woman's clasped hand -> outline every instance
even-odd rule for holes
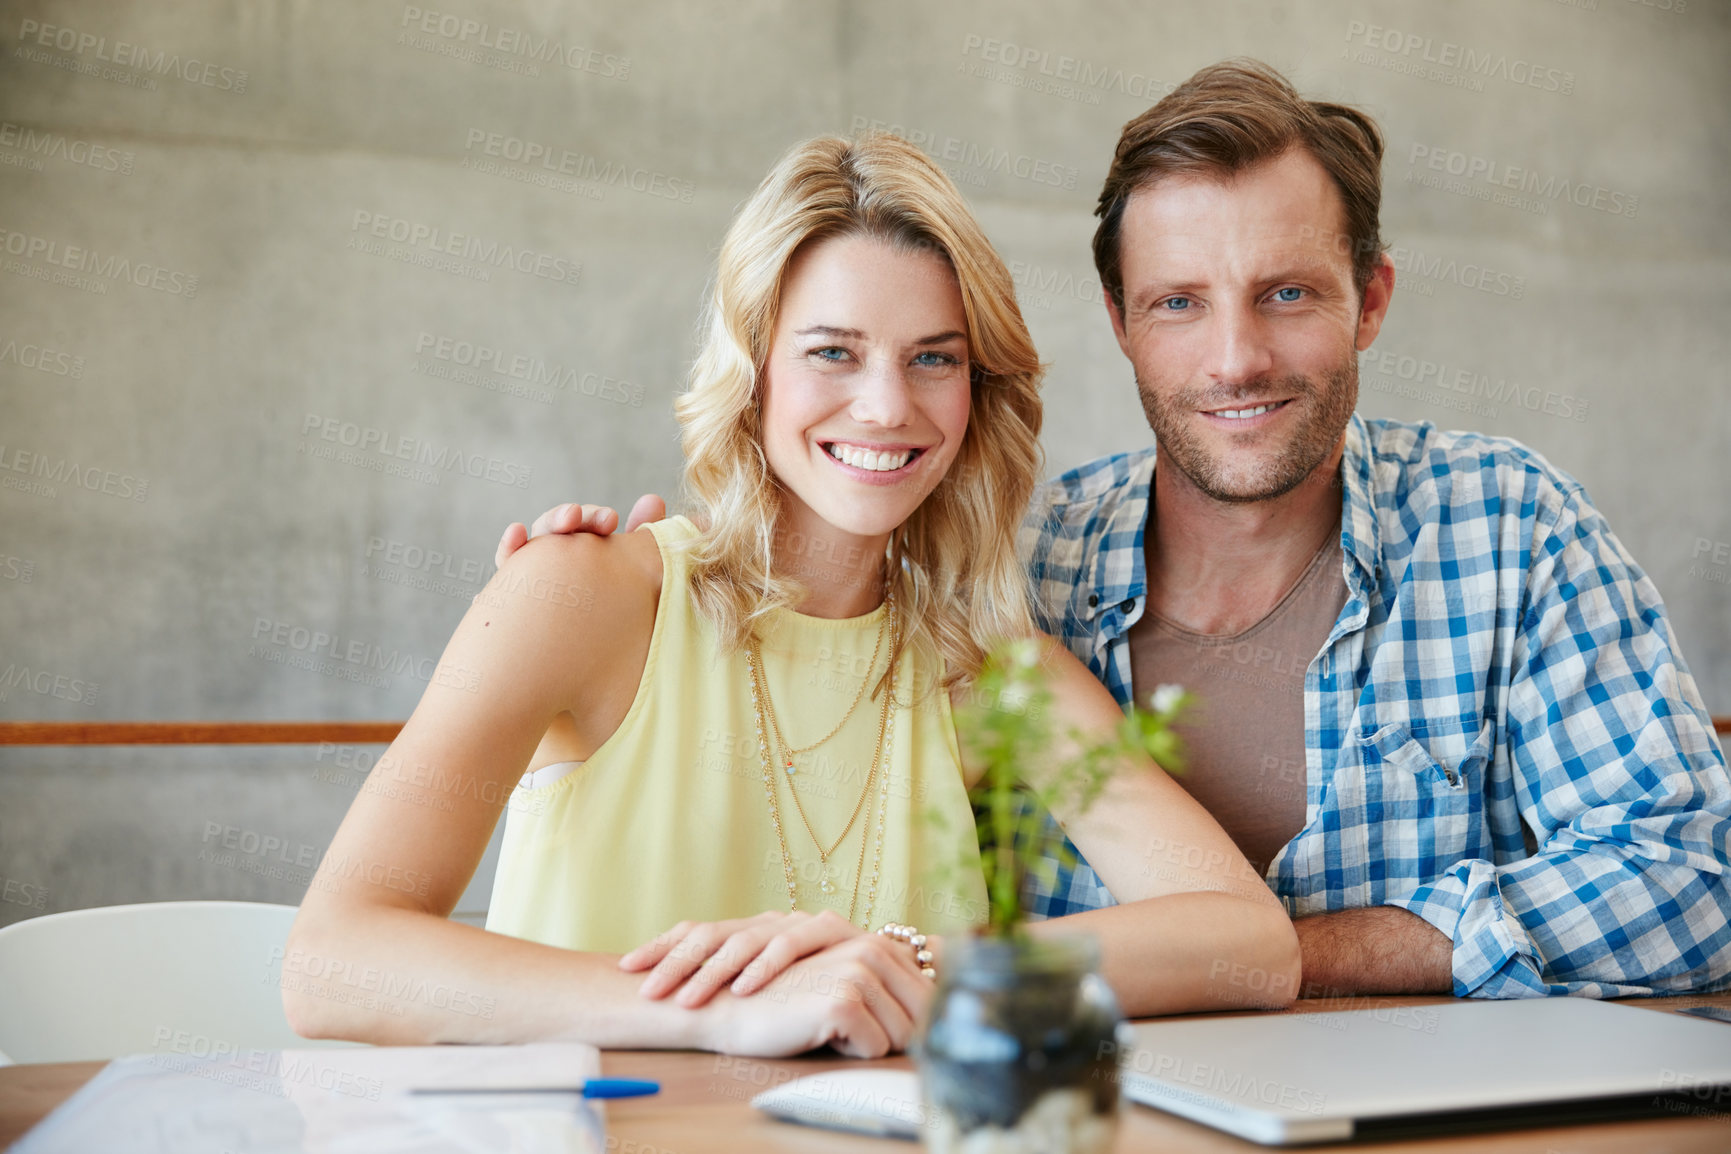
[[[808,1039],[810,1048],[827,1044],[849,1056],[871,1057],[906,1048],[932,992],[932,982],[921,975],[909,945],[881,934],[864,931],[833,912],[768,911],[753,917],[711,922],[682,922],[619,959],[620,970],[648,973],[638,992],[647,999],[668,999],[684,1009],[718,1008],[717,1023],[736,1052],[783,1053],[782,1046]],[[729,1008],[743,998],[756,1006],[743,1014]]]
[[[737,996],[749,996],[764,989],[796,963],[812,955],[849,946],[854,955],[865,959],[885,981],[898,981],[904,973],[921,978],[912,950],[903,943],[863,930],[828,910],[813,914],[802,911],[768,911],[752,917],[705,923],[684,921],[622,957],[619,964],[626,971],[650,970],[639,990],[647,998],[673,997],[676,1004],[689,1008],[702,1006],[724,987]]]

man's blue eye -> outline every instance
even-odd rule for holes
[[[1276,298],[1283,302],[1294,302],[1298,300],[1302,294],[1302,290],[1295,287],[1286,287],[1277,291]]]
[[[1190,303],[1189,298],[1177,297],[1168,299],[1164,303],[1169,311],[1183,311],[1189,307]]]

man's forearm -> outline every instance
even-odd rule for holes
[[[1302,955],[1301,997],[1324,997],[1369,994],[1419,994],[1452,992],[1452,941],[1421,918],[1399,907],[1385,906],[1332,912],[1294,920]]]

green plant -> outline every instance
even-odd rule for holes
[[[1149,695],[1147,710],[1133,704],[1107,740],[1085,741],[1073,729],[1070,736],[1077,752],[1065,760],[1030,773],[1050,757],[1052,695],[1040,662],[1040,644],[1032,639],[1004,643],[990,653],[967,701],[956,713],[958,734],[971,756],[984,764],[984,772],[969,794],[975,810],[981,862],[985,877],[989,909],[989,932],[1002,938],[1016,934],[1025,917],[1021,902],[1022,880],[1030,873],[1050,879],[1057,868],[1038,839],[1046,811],[1067,805],[1079,814],[1095,802],[1112,773],[1135,755],[1149,756],[1170,772],[1182,771],[1183,744],[1170,725],[1192,699],[1179,685],[1162,685]],[[1064,844],[1058,850],[1073,865],[1074,856]]]

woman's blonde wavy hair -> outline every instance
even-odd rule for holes
[[[709,526],[691,545],[691,595],[730,652],[745,646],[764,617],[778,607],[796,607],[807,591],[794,577],[772,574],[771,559],[784,500],[761,447],[761,391],[786,269],[801,246],[838,236],[861,235],[883,240],[901,251],[941,253],[956,274],[966,318],[971,366],[971,404],[967,429],[956,459],[936,489],[891,536],[886,559],[903,620],[902,645],[928,648],[944,661],[943,687],[973,679],[993,643],[1033,632],[1025,572],[1015,550],[1016,536],[1041,465],[1039,385],[1044,371],[1020,313],[1010,275],[950,179],[915,146],[893,135],[871,134],[852,141],[828,135],[799,144],[782,158],[736,215],[724,239],[700,328],[700,348],[675,409],[682,430],[685,492]]]

